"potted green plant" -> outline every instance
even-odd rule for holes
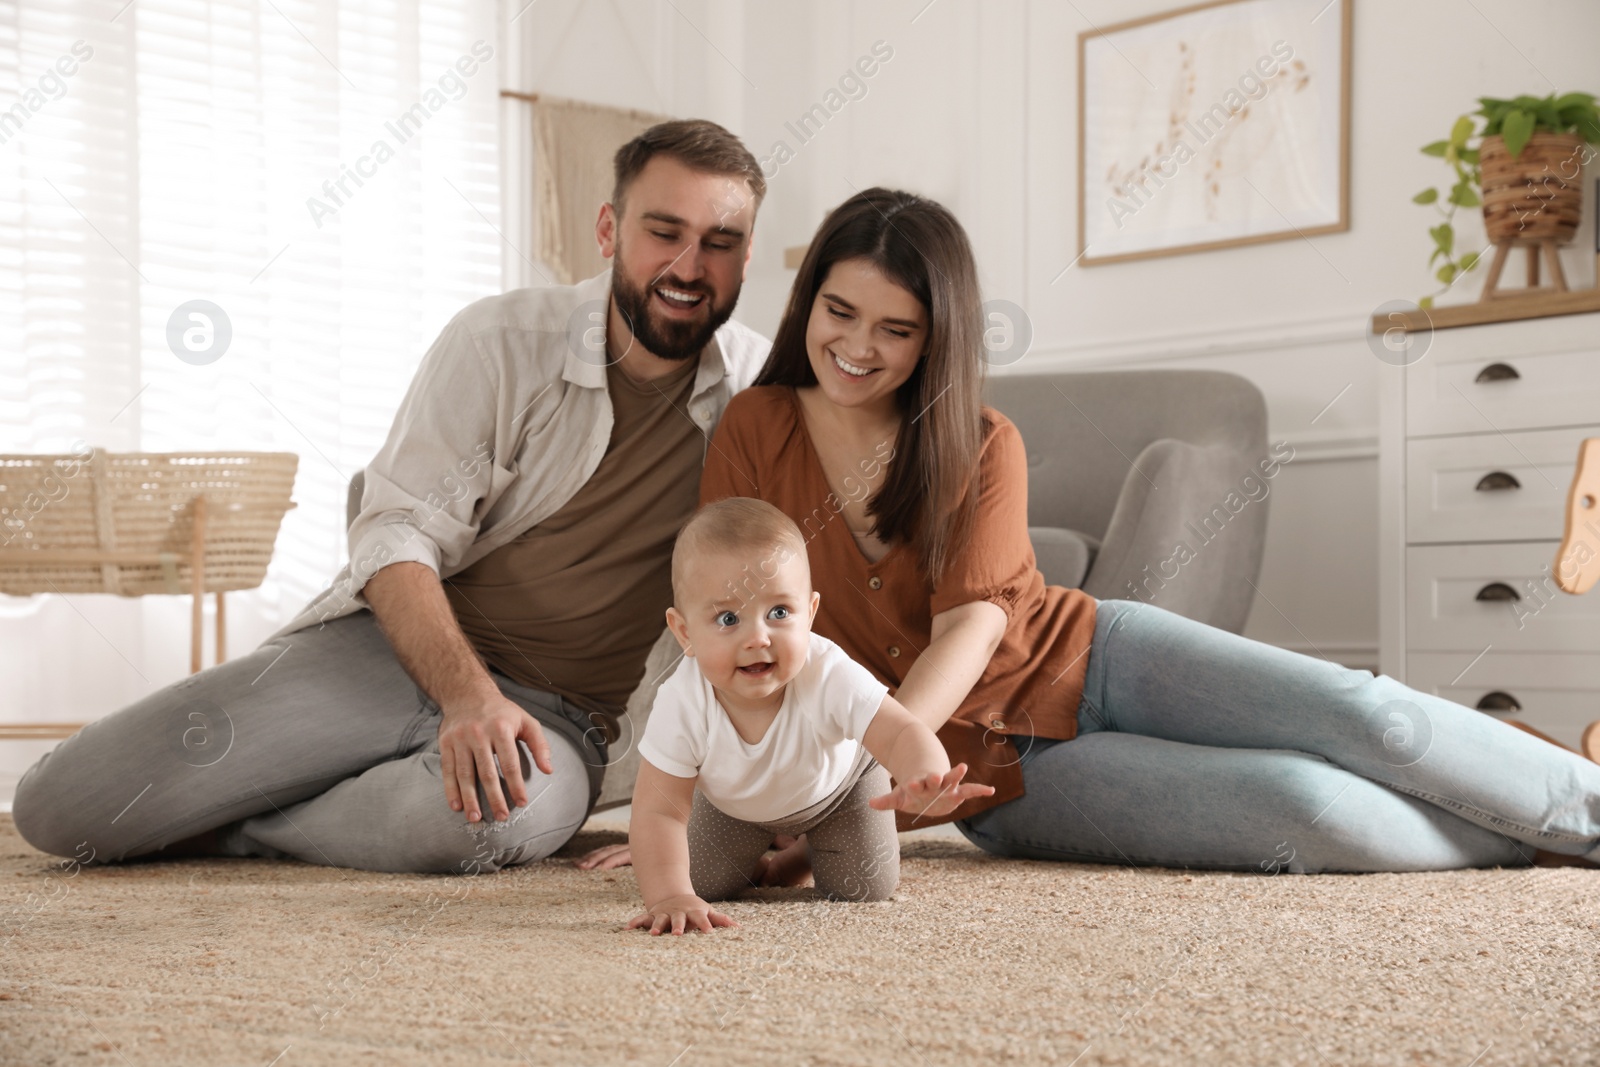
[[[1433,205],[1442,217],[1429,231],[1434,247],[1428,265],[1439,263],[1434,275],[1444,288],[1418,301],[1425,309],[1461,275],[1477,266],[1483,252],[1457,250],[1454,218],[1457,208],[1481,207],[1491,243],[1547,239],[1569,241],[1575,233],[1581,211],[1580,169],[1594,155],[1588,145],[1600,144],[1600,109],[1593,94],[1574,92],[1542,98],[1524,95],[1509,99],[1479,98],[1479,110],[1456,120],[1448,138],[1422,147],[1423,154],[1444,159],[1456,175],[1447,195],[1428,187],[1413,198],[1416,204]],[[1479,130],[1474,117],[1485,120]]]

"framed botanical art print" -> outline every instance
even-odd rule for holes
[[[1348,230],[1349,83],[1351,0],[1221,0],[1084,32],[1078,39],[1078,253],[1083,264],[1097,264]]]

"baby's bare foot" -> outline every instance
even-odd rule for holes
[[[152,855],[151,858],[162,859],[212,856],[222,855],[219,849],[223,829],[218,827],[176,842],[171,843]]]
[[[1536,850],[1532,865],[1536,867],[1555,867],[1574,866],[1600,869],[1600,863],[1582,856],[1550,852],[1545,850]]]
[[[812,868],[807,844],[803,836],[776,853],[766,853],[758,862],[755,879],[760,886],[804,886],[810,882]]]

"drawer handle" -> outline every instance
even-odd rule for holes
[[[1475,597],[1476,601],[1517,601],[1522,599],[1516,590],[1502,582],[1493,582],[1486,585],[1479,590]]]
[[[1493,471],[1483,476],[1474,488],[1479,492],[1519,489],[1522,487],[1515,475],[1502,471]]]
[[[1492,691],[1481,697],[1476,706],[1477,710],[1491,712],[1522,712],[1522,707],[1515,697],[1503,691]]]
[[[1519,379],[1520,375],[1514,367],[1502,362],[1496,362],[1486,367],[1478,373],[1475,379],[1475,383],[1481,383],[1505,380]]]

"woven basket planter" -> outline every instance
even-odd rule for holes
[[[290,498],[298,457],[292,453],[109,454],[95,450],[79,455],[0,455],[0,593],[18,595],[45,593],[109,593],[124,596],[193,593],[196,499],[205,497],[201,592],[253,589],[263,581],[283,514],[295,506]]]
[[[1483,137],[1479,160],[1481,172],[1483,211],[1488,238],[1494,242],[1555,240],[1561,243],[1569,242],[1576,233],[1582,209],[1580,177],[1584,140],[1576,134],[1534,133],[1516,159],[1511,158],[1500,135]]]

